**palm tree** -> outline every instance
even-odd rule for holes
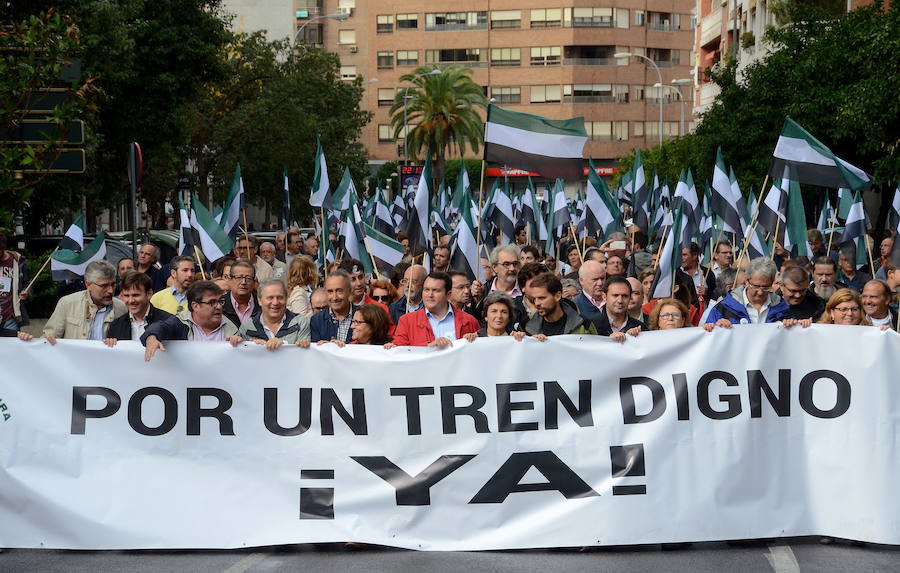
[[[477,108],[487,109],[487,100],[481,87],[471,79],[472,69],[454,66],[442,69],[435,67],[421,67],[399,79],[403,82],[411,82],[414,87],[399,89],[390,111],[395,139],[400,137],[406,124],[416,125],[408,132],[406,145],[410,156],[418,157],[422,151],[433,153],[435,178],[439,181],[443,179],[445,159],[448,148],[463,157],[468,146],[476,154],[483,140],[484,122]]]

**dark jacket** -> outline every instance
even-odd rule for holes
[[[586,334],[597,335],[597,330],[593,323],[579,314],[575,305],[566,299],[562,299],[560,303],[563,309],[566,319],[564,330],[563,334]],[[543,318],[540,314],[535,314],[525,325],[525,332],[530,335],[542,334]]]
[[[599,323],[595,324],[598,334],[602,336],[610,336],[613,331],[607,312],[601,312]],[[646,325],[638,320],[626,314],[627,320],[622,332],[626,332],[636,327],[643,331],[647,331],[648,329]]]
[[[740,324],[742,319],[749,321],[749,314],[745,308],[733,295],[738,289],[730,292],[714,307],[709,312],[706,323],[714,323],[723,317],[728,320],[733,324]],[[778,322],[788,317],[789,305],[778,295],[778,301],[769,308],[767,313],[765,322],[768,323]]]
[[[577,309],[581,316],[592,322],[599,329],[598,325],[599,325],[601,317],[604,313],[593,304],[582,292],[575,297],[573,301]]]
[[[310,338],[312,343],[323,341],[330,341],[336,338],[338,330],[338,323],[333,319],[330,310],[330,306],[313,315],[310,320]],[[347,335],[343,342],[348,343],[352,340],[352,329],[348,329]],[[359,307],[351,304],[349,314],[351,318]]]
[[[160,341],[183,340],[193,340],[193,332],[190,320],[191,315],[189,310],[185,310],[177,315],[171,315],[164,320],[158,321],[147,327],[140,340],[145,347],[148,336],[154,336]],[[224,334],[226,338],[238,334],[238,328],[228,321],[223,318],[224,330]]]
[[[240,328],[241,323],[236,310],[232,302],[232,297],[229,293],[225,293],[225,304],[223,308],[223,317],[231,322],[236,328]],[[251,315],[251,319],[259,315],[261,310],[255,291],[252,295],[252,299],[254,306]]]
[[[408,312],[406,308],[407,302],[407,298],[405,294],[401,298],[389,305],[389,311],[392,322],[395,326],[399,322],[399,318]],[[418,310],[418,305],[415,307],[411,307],[410,310],[413,311]]]
[[[484,286],[484,294],[479,302],[475,305],[471,314],[480,322],[484,322],[484,301],[493,287],[497,277],[492,277]],[[511,317],[510,324],[524,324],[528,318],[528,314],[521,296],[512,297],[515,308],[515,315]]]
[[[705,298],[706,302],[719,298],[719,294],[717,293],[716,276],[715,274],[709,266],[700,265],[698,268],[702,276],[705,276],[706,293]]]
[[[109,326],[106,337],[121,340],[131,340],[132,335],[130,313],[126,313],[112,321]],[[145,317],[148,329],[154,323],[165,320],[173,315],[163,310],[157,308],[150,304]]]
[[[785,318],[800,319],[805,319],[810,318],[817,321],[824,310],[825,302],[812,291],[808,291],[803,301],[797,305],[789,305],[788,310],[785,315]]]

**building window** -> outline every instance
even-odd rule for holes
[[[380,124],[378,126],[378,138],[379,142],[390,142],[394,140],[393,131],[390,125]]]
[[[357,66],[341,66],[340,68],[341,80],[354,80],[357,76]]]
[[[596,7],[592,8],[572,8],[571,27],[613,27],[614,17],[614,12],[613,8],[605,8]]]
[[[521,87],[508,87],[491,87],[491,96],[496,104],[517,104],[521,103]]]
[[[521,52],[520,48],[495,48],[491,50],[491,66],[517,66],[521,65]]]
[[[659,122],[647,121],[644,128],[645,136],[650,139],[654,138],[659,139]],[[678,137],[679,122],[663,122],[663,137]]]
[[[418,25],[418,14],[412,13],[414,14],[396,14],[396,24],[398,29],[417,29]]]
[[[628,140],[628,121],[617,121],[613,123],[613,139],[617,141],[623,141]]]
[[[530,21],[531,28],[547,28],[560,27],[562,24],[562,9],[558,8],[550,8],[546,9],[535,9],[531,10]]]
[[[561,87],[557,85],[541,85],[539,86],[531,86],[530,91],[530,103],[557,103],[561,101]]]
[[[644,137],[644,122],[632,122],[631,126],[632,128],[632,132],[635,137]]]
[[[352,45],[356,44],[356,35],[355,30],[338,30],[338,43],[342,45]]]
[[[616,122],[586,122],[585,126],[588,133],[589,139],[597,141],[624,141],[628,139],[628,121],[618,121]]]
[[[616,8],[616,27],[621,29],[625,29],[629,28],[629,9]]]
[[[394,29],[394,15],[379,15],[376,17],[377,29],[377,33],[382,34],[388,33],[392,33]]]
[[[629,86],[625,85],[609,84],[576,84],[574,85],[566,85],[563,89],[564,101],[568,103],[628,103]]]
[[[647,25],[648,29],[656,31],[664,31],[666,32],[680,29],[680,14],[676,14],[664,12],[647,12]]]
[[[395,90],[392,88],[379,88],[377,92],[378,106],[384,107],[385,106],[389,106],[393,104],[395,100]]]
[[[356,0],[338,0],[338,9],[350,10],[355,9],[356,5]]]
[[[558,46],[546,46],[544,47],[532,47],[530,61],[531,66],[552,66],[559,65],[561,60],[561,48]]]
[[[482,29],[487,29],[487,11],[479,11],[477,12],[459,12],[437,13],[427,13],[425,16],[425,29],[429,31],[475,30]]]
[[[378,69],[390,69],[394,67],[394,56],[393,52],[387,51],[378,51],[377,54],[377,65]]]
[[[470,49],[459,49],[429,50],[425,50],[426,64],[456,64],[468,67],[480,67],[485,62],[487,51],[476,48]]]
[[[398,50],[396,58],[397,66],[418,66],[418,51]]]
[[[645,24],[645,12],[638,10],[634,10],[634,26],[639,27],[643,27]]]
[[[521,10],[505,10],[503,11],[491,11],[491,29],[506,29],[521,28]]]

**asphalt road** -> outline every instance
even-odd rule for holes
[[[250,573],[300,571],[338,571],[342,573],[409,572],[473,571],[495,573],[514,573],[579,571],[627,572],[636,571],[718,573],[723,571],[780,573],[811,572],[900,572],[900,547],[871,545],[857,546],[842,542],[826,546],[819,543],[817,538],[780,539],[777,543],[736,546],[719,543],[695,544],[688,548],[661,551],[659,546],[596,549],[588,551],[570,550],[540,550],[457,553],[406,551],[392,548],[370,547],[349,550],[337,545],[302,545],[260,548],[236,551],[71,551],[8,549],[0,555],[0,572],[88,573],[125,571],[132,573],[175,571],[189,573]]]

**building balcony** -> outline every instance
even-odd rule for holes
[[[563,64],[567,66],[613,66],[617,63],[615,58],[563,58]]]

